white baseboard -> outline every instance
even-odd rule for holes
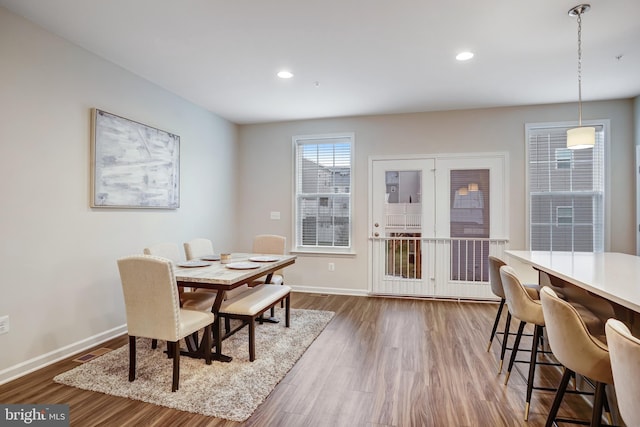
[[[121,335],[127,333],[127,326],[125,324],[85,339],[23,362],[0,371],[0,385],[8,382],[47,366],[76,354]]]
[[[318,294],[340,295],[357,296],[382,297],[393,298],[428,300],[450,301],[484,303],[495,303],[500,301],[497,297],[480,298],[458,297],[432,296],[403,296],[388,294],[378,294],[372,293],[366,290],[320,287],[308,287],[287,285],[291,287],[294,292],[300,292]]]
[[[314,287],[294,286],[286,284],[291,287],[294,292],[316,293],[321,294],[343,295],[354,296],[369,296],[370,294],[367,290],[351,289],[338,288],[322,287]]]

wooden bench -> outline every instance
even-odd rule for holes
[[[264,284],[248,290],[223,302],[219,311],[220,315],[226,318],[233,319],[238,319],[242,321],[241,325],[227,332],[224,338],[228,337],[244,327],[248,325],[249,331],[249,353],[250,361],[255,361],[255,325],[256,321],[261,315],[279,302],[285,301],[285,309],[286,327],[290,327],[290,295],[291,289],[289,286]]]

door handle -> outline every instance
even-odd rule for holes
[[[379,233],[377,232],[375,232],[374,235],[374,237],[379,237]]]

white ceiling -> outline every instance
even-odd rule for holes
[[[577,101],[577,22],[566,13],[579,2],[572,0],[483,0],[100,0],[0,0],[0,5],[73,42],[233,122],[241,124],[298,119],[567,102]],[[640,96],[640,0],[593,0],[591,10],[583,16],[583,101]],[[477,56],[462,64],[453,58],[461,50],[472,50]],[[284,67],[296,74],[292,80],[280,80],[275,73]]]

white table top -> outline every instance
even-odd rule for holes
[[[212,261],[210,266],[202,267],[176,267],[175,270],[176,279],[181,282],[198,283],[204,283],[226,285],[231,285],[244,283],[253,277],[260,277],[281,268],[294,263],[296,258],[296,255],[278,255],[279,260],[271,262],[256,262],[260,267],[253,269],[232,269],[223,264],[218,261]],[[264,254],[251,254],[233,253],[230,262],[245,262],[254,256],[259,256]]]
[[[518,260],[582,288],[634,311],[640,313],[640,257],[621,253],[606,252],[602,253],[533,251],[507,250],[506,254]]]

